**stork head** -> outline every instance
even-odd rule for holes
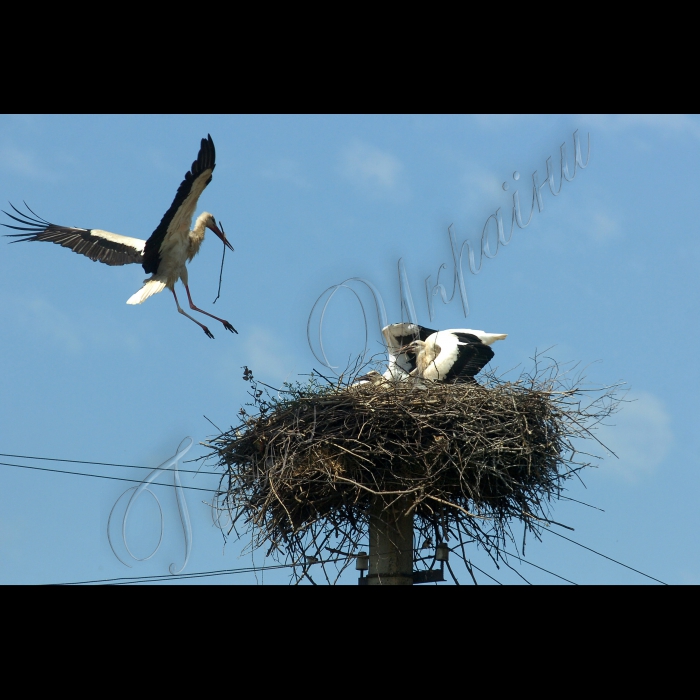
[[[399,349],[399,354],[417,355],[425,348],[426,344],[423,340],[415,340],[410,343],[404,346]]]
[[[231,251],[235,250],[227,239],[225,234],[217,225],[215,219],[213,215],[205,212],[204,216],[204,222],[205,226],[214,232],[223,242]]]
[[[354,381],[357,382],[366,382],[377,383],[383,379],[381,374],[375,370],[370,370],[369,372],[361,376],[356,377]]]

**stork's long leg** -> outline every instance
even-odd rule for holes
[[[219,321],[223,324],[226,329],[237,334],[236,330],[229,322],[225,320],[215,316],[197,307],[192,300],[189,288],[187,284],[185,284],[187,295],[189,300],[190,308],[206,315]]]
[[[202,324],[192,317],[185,312],[180,306],[174,289],[171,289],[178,309],[179,313],[185,316],[194,322],[198,325],[203,329],[207,336],[213,339],[214,337],[207,327]]]

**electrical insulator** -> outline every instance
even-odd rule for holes
[[[436,546],[435,560],[441,562],[447,562],[449,559],[449,549],[447,543],[441,543]]]
[[[369,559],[367,553],[362,551],[357,554],[356,561],[356,570],[365,571],[369,569]]]

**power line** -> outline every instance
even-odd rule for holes
[[[78,582],[70,582],[63,584],[53,584],[56,585],[74,585],[94,583],[106,583],[113,582],[118,586],[117,582],[132,583],[142,581],[166,581],[184,578],[193,578],[268,570],[300,566],[308,566],[314,563],[329,563],[341,560],[337,558],[330,560],[322,560],[318,562],[283,565],[277,565],[266,567],[250,567],[241,569],[225,570],[214,572],[201,572],[192,574],[143,577],[128,577]],[[54,469],[49,468],[0,462],[0,465],[48,472],[122,481],[141,484],[142,481],[132,479]],[[86,462],[75,460],[52,460],[48,458],[35,458],[53,461],[59,461],[90,464],[101,464],[107,466],[135,466],[133,465],[122,465]],[[203,491],[215,494],[218,490],[187,486],[180,486],[184,489]],[[492,580],[501,585],[499,581],[480,569],[475,564],[471,565]],[[153,482],[154,485],[175,488],[175,485]],[[20,455],[11,455],[17,457],[24,457]],[[1,452],[1,456],[8,456]]]
[[[203,572],[195,572],[188,574],[164,575],[157,575],[137,577],[124,577],[52,584],[45,585],[78,585],[100,583],[115,583],[115,585],[123,585],[132,583],[165,581],[213,576],[255,572],[287,568],[302,567],[307,567],[316,564],[332,563],[345,560],[347,558],[334,558],[336,559],[321,560],[314,562],[301,562],[290,564],[244,567],[236,569],[228,569]]]
[[[246,570],[232,570],[224,572],[207,572],[178,576],[179,579],[202,578],[223,575],[228,575],[242,573],[246,573]],[[247,572],[249,573],[262,572],[273,569],[301,567],[307,567],[312,565],[311,563],[307,564],[297,563],[299,564],[281,565],[275,566],[250,568]],[[151,581],[153,582],[166,582],[174,578],[173,576],[165,577]],[[141,582],[133,580],[113,584],[116,585],[129,585]],[[322,562],[314,562],[317,563],[328,563],[337,560],[327,560]]]
[[[140,484],[144,481],[139,480],[103,475],[91,474],[61,470],[32,466],[15,464],[0,462],[0,465],[5,466],[58,473],[60,474],[77,475],[95,478],[123,481]],[[180,486],[180,488],[192,490],[204,491],[208,493],[220,493],[220,489],[210,489],[188,486]],[[172,484],[153,482],[151,485],[173,488],[177,487]]]
[[[85,473],[0,462],[0,465],[63,474],[122,481],[139,484],[144,483],[139,480],[103,475]],[[154,469],[137,465],[130,465],[54,458],[38,457],[0,453],[0,456],[49,461],[142,469]],[[551,533],[643,576],[664,585],[669,584],[573,540],[547,527],[545,531]],[[299,566],[303,564],[295,564],[232,570],[223,570],[219,572],[204,572],[197,574],[182,575],[186,578],[192,578],[201,576],[224,575],[228,573],[238,573],[254,571]],[[535,564],[510,553],[505,552],[510,556],[574,585],[578,584]],[[180,469],[180,472],[210,475],[222,476],[222,473]],[[180,486],[184,489],[203,491],[209,493],[218,493],[220,489],[208,489],[190,486]],[[472,563],[473,567],[500,585],[501,583]],[[175,488],[175,485],[153,482],[153,485]],[[170,576],[162,579],[153,580],[172,580],[179,577]],[[581,501],[576,501],[593,508],[597,508]],[[100,581],[89,581],[77,583],[96,583]],[[108,579],[104,582],[122,580],[120,579]],[[569,500],[576,500],[569,497],[561,496]],[[165,471],[175,471],[169,468]]]
[[[156,467],[110,463],[106,463],[91,461],[74,460],[31,456],[10,454],[0,453],[1,456],[26,459],[83,464],[102,466],[109,466],[126,468],[145,469],[153,470]],[[178,468],[179,472],[183,473],[206,474],[222,476],[223,472],[205,472],[197,470],[182,469]],[[175,471],[170,468],[165,471]]]
[[[556,497],[562,499],[563,499],[575,502],[600,511],[605,513],[605,510],[582,501],[567,496],[561,495],[560,495]]]
[[[335,559],[321,560],[313,562],[300,562],[289,564],[247,567],[174,575],[156,575],[136,577],[123,577],[51,584],[46,585],[79,585],[112,583],[116,585],[125,585],[143,582],[155,582],[238,574],[260,572],[289,568],[306,567],[316,564],[334,563],[357,557],[356,553],[343,557],[336,557]],[[505,554],[567,582],[574,585],[578,584],[545,568],[504,550]],[[499,585],[504,585],[492,576],[478,567],[473,562],[469,561],[468,566],[473,567]],[[625,565],[601,554],[601,555],[627,568],[632,568]],[[647,576],[633,568],[638,573]],[[599,555],[595,550],[590,550]],[[571,540],[575,544],[580,544]]]
[[[470,560],[469,562],[469,566],[474,568],[476,569],[499,585],[503,585],[502,583],[478,567]]]
[[[286,568],[293,565],[281,565],[277,566],[257,567],[250,567],[238,569],[221,570],[205,572],[194,572],[189,574],[171,575],[160,575],[137,577],[126,577],[107,579],[60,583],[46,585],[76,585],[113,583],[116,585],[123,585],[132,583],[147,582],[155,582],[173,580],[178,580],[186,578],[193,578],[235,574],[242,573],[248,573],[273,569]]]
[[[600,556],[616,563],[639,574],[664,585],[670,585],[666,583],[619,561],[613,558],[603,554],[591,548],[581,544],[550,529],[543,530],[549,532],[592,552]]]
[[[533,563],[529,561],[511,553],[506,550],[503,550],[507,556],[510,556],[515,558],[522,562],[546,572],[573,585],[580,585],[555,573]]]

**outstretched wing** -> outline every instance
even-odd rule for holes
[[[70,227],[56,225],[44,220],[33,212],[25,202],[25,206],[31,215],[21,212],[10,203],[10,205],[19,216],[15,216],[3,211],[8,217],[24,225],[18,226],[3,224],[3,226],[24,232],[17,234],[5,234],[6,236],[16,238],[12,243],[23,241],[49,241],[68,248],[89,258],[112,266],[143,262],[144,248],[146,241],[100,230]]]
[[[393,355],[402,347],[415,340],[421,340],[425,341],[426,338],[437,331],[412,323],[395,323],[382,328],[382,332],[389,350]]]
[[[457,358],[445,377],[445,382],[459,383],[472,382],[475,375],[479,373],[495,354],[489,346],[485,344],[475,335],[463,333],[455,333],[458,339]]]
[[[160,255],[161,245],[168,234],[175,231],[189,232],[191,222],[199,197],[212,178],[212,174],[215,167],[215,149],[212,138],[209,134],[207,139],[202,139],[200,149],[197,158],[193,163],[191,169],[185,176],[170,207],[153,233],[146,242],[143,264],[146,273],[156,273],[161,260]]]
[[[382,333],[384,337],[390,357],[390,363],[394,363],[409,374],[416,367],[415,356],[410,356],[405,353],[399,353],[399,349],[415,340],[425,340],[436,331],[416,324],[408,323],[395,323],[387,326],[382,329]]]

